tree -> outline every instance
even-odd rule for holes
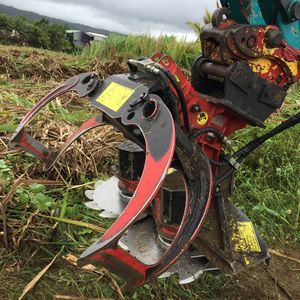
[[[0,14],[0,40],[4,43],[8,43],[10,39],[11,35],[13,31],[13,28],[12,19],[8,16],[4,14]]]
[[[22,17],[11,17],[0,13],[0,41],[5,44],[13,44],[30,46],[40,48],[48,49],[56,51],[72,51],[72,46],[71,42],[67,39],[65,33],[68,27],[64,26],[50,23],[46,18],[36,22],[29,22],[26,18]]]
[[[38,48],[50,49],[51,42],[48,34],[43,27],[38,26],[35,24],[31,24],[29,28],[29,39],[27,40],[27,44],[30,46]]]
[[[51,46],[50,44],[50,49],[56,51],[65,51],[67,52],[72,50],[72,46],[69,40],[67,39],[66,34],[67,27],[56,24],[49,24],[48,29],[48,37],[49,35]]]
[[[24,45],[26,45],[29,39],[30,39],[31,31],[31,25],[27,20],[26,18],[22,17],[17,17],[13,18],[13,24],[14,30],[13,41],[11,41],[15,44]]]

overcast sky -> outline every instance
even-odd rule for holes
[[[193,32],[184,23],[189,20],[196,21],[202,21],[206,6],[212,12],[216,6],[216,0],[117,0],[67,0],[63,1],[59,0],[0,0],[0,3],[13,6],[20,9],[32,11],[44,15],[95,27],[125,33],[150,33],[156,35],[162,33],[175,34],[179,36],[186,36],[189,38],[193,37]]]

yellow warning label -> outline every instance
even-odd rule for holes
[[[177,82],[180,83],[181,83],[181,81],[178,75],[176,74],[174,75]]]
[[[234,247],[235,252],[261,252],[261,250],[255,231],[253,224],[250,222],[238,222],[236,227],[232,236],[232,240]]]
[[[204,126],[208,121],[209,117],[207,113],[206,112],[202,112],[198,115],[197,120],[198,124],[202,126]]]
[[[131,97],[135,90],[119,84],[114,82],[112,82],[98,98],[96,101],[99,103],[116,112],[125,104],[127,100]]]

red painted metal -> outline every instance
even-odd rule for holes
[[[279,46],[270,45],[269,36],[272,31],[280,32],[279,28],[273,25],[263,26],[259,26],[241,25],[232,20],[226,20],[220,23],[218,27],[213,29],[216,32],[223,38],[224,43],[219,44],[208,38],[202,41],[204,54],[207,59],[217,64],[226,65],[230,65],[235,61],[246,61],[255,73],[272,83],[282,87],[287,87],[300,80],[300,63],[299,65],[300,50],[294,48],[290,46],[283,40]],[[237,28],[243,30],[243,35],[238,43],[235,38]]]
[[[236,114],[220,105],[209,102],[209,98],[206,96],[198,93],[193,87],[182,71],[169,55],[162,56],[161,54],[156,54],[151,58],[169,70],[174,75],[181,87],[184,93],[189,113],[189,119],[192,129],[201,129],[209,127],[217,129],[227,137],[228,137],[238,130],[245,128],[248,124],[248,122]],[[204,152],[210,158],[218,162],[220,155],[220,153],[224,145],[217,139],[209,139],[207,134],[198,138],[197,141],[201,146]],[[198,122],[199,113],[203,113],[207,114],[207,121],[202,126]],[[199,112],[193,112],[192,109],[195,105],[199,106],[201,111]],[[172,91],[176,94],[175,90]]]

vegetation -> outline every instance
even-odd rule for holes
[[[6,45],[16,45],[47,49],[54,51],[65,52],[72,52],[76,54],[81,54],[82,58],[80,61],[84,61],[97,58],[112,60],[118,59],[124,61],[130,58],[138,58],[144,56],[151,57],[154,53],[170,54],[183,68],[190,69],[193,62],[200,52],[199,41],[200,33],[203,27],[200,22],[190,21],[186,24],[196,32],[196,42],[189,41],[185,38],[179,39],[175,36],[168,36],[162,35],[158,37],[154,37],[150,35],[128,35],[110,34],[108,38],[101,42],[92,42],[92,44],[82,51],[74,48],[73,43],[67,38],[66,33],[67,27],[59,24],[51,23],[45,19],[34,22],[29,21],[23,17],[12,17],[4,14],[0,14],[0,43]],[[204,24],[208,24],[211,20],[211,15],[207,9],[203,20]]]
[[[300,151],[299,134],[300,130],[299,125],[270,140],[249,157],[237,175],[235,183],[236,189],[232,199],[254,222],[270,245],[278,246],[284,248],[290,244],[300,245],[300,228],[299,224],[300,210],[300,177],[294,174],[300,174]],[[266,132],[291,116],[299,112],[300,102],[300,85],[292,87],[284,107],[277,116],[273,116],[268,122],[266,130],[259,129],[251,127],[236,134],[233,141],[240,141],[234,145],[235,149],[239,148],[241,142],[244,144]]]
[[[206,7],[204,18],[203,16],[203,20],[204,26],[201,22],[193,21],[189,21],[185,23],[190,27],[190,28],[194,30],[195,33],[198,38],[199,41],[200,39],[200,35],[205,25],[210,24],[212,20],[212,15]]]
[[[0,40],[1,44],[14,45],[30,46],[32,47],[48,49],[55,51],[64,51],[69,52],[73,50],[72,44],[66,37],[65,31],[68,27],[52,23],[45,19],[35,22],[29,22],[26,18],[22,17],[12,17],[4,14],[0,14]]]
[[[138,35],[140,36],[132,35],[125,36],[115,35],[111,35],[102,42],[94,42],[83,51],[82,55],[85,59],[97,57],[111,60],[120,59],[124,61],[130,58],[151,57],[154,53],[170,54],[183,68],[189,69],[197,56],[200,54],[200,44],[197,42],[189,42],[185,39],[178,40],[175,36],[166,36],[162,35],[156,38],[149,35]]]
[[[8,146],[8,139],[26,112],[38,99],[63,80],[77,73],[92,70],[98,71],[102,77],[125,71],[123,62],[130,57],[149,56],[156,52],[169,53],[187,70],[200,51],[200,44],[178,41],[173,37],[160,37],[156,39],[149,36],[133,37],[110,36],[103,44],[94,44],[77,56],[28,48],[0,46],[0,201],[1,205],[0,226],[0,299],[17,299],[30,281],[58,254],[55,262],[28,294],[27,299],[52,299],[56,294],[88,297],[130,299],[238,299],[242,294],[244,299],[271,299],[294,292],[290,286],[297,283],[299,266],[275,259],[277,266],[283,264],[283,270],[277,268],[273,279],[262,266],[232,278],[226,275],[216,277],[205,275],[195,283],[185,286],[178,285],[176,277],[151,283],[125,296],[119,291],[122,281],[101,268],[94,270],[84,270],[74,266],[68,254],[78,255],[98,238],[102,230],[107,228],[111,223],[99,217],[97,212],[87,209],[83,203],[84,190],[92,188],[95,180],[106,178],[111,175],[111,168],[116,162],[116,146],[121,137],[109,128],[93,132],[67,152],[53,171],[46,174],[42,172],[42,165],[31,156],[19,150],[11,150]],[[270,246],[284,252],[296,253],[299,246],[300,184],[299,127],[295,128],[269,141],[246,160],[235,181],[236,188],[231,200],[250,216]],[[43,115],[31,124],[30,131],[51,148],[60,147],[66,135],[95,112],[87,103],[72,96],[68,98],[61,97],[45,110]],[[288,98],[282,110],[268,121],[267,128],[273,127],[299,110],[300,87],[296,86],[290,89]],[[261,129],[251,127],[234,135],[231,147],[237,149],[265,131]],[[292,283],[288,288],[281,284],[283,272]]]
[[[23,17],[11,17],[4,14],[0,14],[0,43],[6,45],[16,45],[47,49],[54,51],[65,52],[72,52],[79,55],[76,59],[85,64],[88,60],[101,59],[124,61],[130,58],[138,58],[144,56],[150,57],[156,53],[169,54],[184,68],[189,70],[196,56],[200,53],[199,41],[193,42],[189,42],[184,38],[179,40],[174,36],[164,36],[154,37],[150,35],[128,35],[128,36],[116,34],[109,35],[103,42],[94,42],[89,46],[85,48],[82,52],[74,48],[73,44],[67,39],[65,32],[68,27],[52,23],[44,19],[36,22],[29,22]],[[207,21],[211,17],[207,11],[206,17]],[[193,22],[188,22],[191,27]]]

